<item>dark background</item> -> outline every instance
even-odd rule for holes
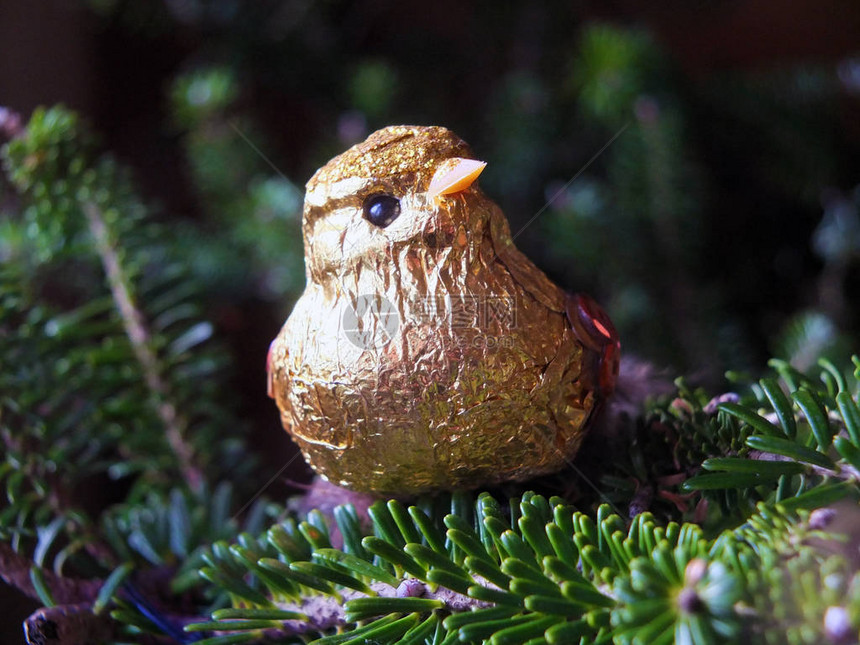
[[[275,473],[293,450],[262,387],[265,352],[303,284],[298,228],[301,187],[316,167],[378,127],[398,123],[440,124],[456,130],[489,165],[481,183],[506,211],[516,232],[620,130],[619,137],[516,241],[550,275],[567,288],[590,292],[606,306],[620,329],[625,351],[705,383],[717,383],[725,369],[757,371],[773,355],[804,365],[806,357],[829,353],[842,363],[857,346],[860,321],[860,5],[851,0],[661,2],[645,8],[634,2],[459,3],[349,2],[154,0],[0,0],[0,104],[27,116],[36,106],[63,103],[83,114],[107,150],[133,169],[140,191],[155,208],[155,217],[176,225],[176,252],[185,254],[205,284],[210,315],[235,356],[235,395],[267,470]],[[20,622],[35,606],[3,594],[0,642],[20,642]],[[307,479],[302,465],[287,477]]]

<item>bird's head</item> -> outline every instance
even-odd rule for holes
[[[438,259],[460,254],[479,240],[489,224],[491,203],[473,182],[486,164],[475,160],[468,144],[443,127],[393,126],[378,131],[332,160],[318,171],[307,184],[303,225],[308,281],[324,284],[352,272],[379,269],[395,259],[417,254]]]

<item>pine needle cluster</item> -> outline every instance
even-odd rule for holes
[[[603,473],[597,503],[577,508],[561,497],[524,491],[510,499],[463,491],[414,501],[378,500],[363,513],[350,504],[304,513],[261,500],[237,518],[235,489],[249,476],[248,452],[226,395],[225,362],[200,303],[201,288],[116,161],[100,153],[74,112],[57,108],[37,111],[3,148],[4,189],[0,281],[0,434],[4,447],[0,478],[7,502],[0,512],[0,577],[45,604],[25,625],[33,644],[58,634],[60,642],[233,643],[530,643],[855,643],[860,629],[860,583],[856,538],[860,468],[860,358],[843,367],[824,360],[808,374],[775,360],[764,379],[733,382],[735,392],[716,396],[678,382],[674,396],[653,401],[637,412],[629,448]],[[96,508],[84,501],[92,487],[110,488],[112,496]],[[632,504],[638,488],[650,487],[650,503]]]

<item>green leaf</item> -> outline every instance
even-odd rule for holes
[[[837,391],[841,392],[846,390],[847,386],[844,375],[842,373],[832,362],[825,358],[819,358],[817,364],[829,374],[833,379],[837,387]]]
[[[518,522],[518,526],[523,537],[537,556],[539,560],[546,556],[555,554],[546,532],[546,522],[532,515],[523,515]]]
[[[472,556],[467,556],[464,563],[469,571],[471,573],[482,577],[503,589],[507,589],[509,584],[510,580],[501,570],[496,562],[489,562],[483,559]]]
[[[856,446],[860,446],[860,410],[854,400],[848,392],[842,391],[837,394],[835,398],[841,415],[845,423],[846,429],[851,440]]]
[[[788,511],[794,511],[800,509],[807,509],[811,510],[832,504],[853,493],[856,495],[856,484],[849,481],[845,481],[831,484],[821,484],[802,494],[785,500],[780,502],[780,506]]]
[[[434,551],[428,547],[422,544],[409,543],[404,546],[403,551],[411,556],[417,561],[423,564],[428,570],[431,566],[435,568],[449,571],[462,577],[467,577],[462,568],[452,562],[449,558]]]
[[[286,530],[284,526],[280,525],[274,525],[269,530],[267,534],[268,541],[283,555],[290,561],[297,561],[310,559],[311,554],[311,549],[305,544],[297,539]]]
[[[481,642],[488,639],[501,630],[509,627],[523,624],[527,624],[534,620],[534,615],[520,615],[509,618],[491,620],[463,625],[459,630],[460,640],[466,642]]]
[[[302,536],[306,539],[313,549],[328,548],[332,546],[326,529],[324,525],[324,521],[321,517],[318,511],[312,511],[308,516],[309,519],[319,516],[316,521],[304,521],[299,523],[299,530]]]
[[[524,623],[507,627],[495,633],[489,641],[489,645],[517,645],[530,639],[544,636],[545,631],[554,625],[559,623],[562,619],[557,616],[541,616]]]
[[[670,611],[666,611],[656,614],[649,622],[639,628],[633,642],[651,645],[669,645],[673,642],[675,622],[675,615]]]
[[[593,519],[584,513],[577,512],[572,515],[576,537],[581,537],[584,544],[596,545],[599,541],[598,529]]]
[[[212,631],[243,631],[278,628],[280,625],[278,621],[254,619],[252,620],[205,621],[188,624],[184,626],[184,631],[189,632]]]
[[[495,607],[479,609],[453,614],[444,619],[443,623],[445,628],[450,631],[454,631],[468,624],[498,620],[507,619],[519,613],[519,609],[510,607],[500,606]]]
[[[389,624],[378,625],[360,636],[344,641],[344,645],[367,645],[367,643],[383,642],[395,642],[405,633],[417,624],[420,618],[419,614],[411,614]]]
[[[718,409],[731,415],[742,421],[764,435],[775,437],[784,434],[779,428],[763,417],[751,411],[746,407],[739,404],[726,402],[718,404]]]
[[[37,527],[37,532],[38,538],[36,547],[34,551],[33,560],[37,567],[43,567],[45,559],[51,547],[58,536],[62,528],[68,520],[63,514],[53,519],[46,527]]]
[[[475,599],[500,605],[515,607],[522,607],[524,602],[523,598],[504,590],[493,589],[479,585],[473,585],[467,589],[467,595]]]
[[[344,606],[348,622],[357,622],[371,617],[396,613],[423,613],[443,608],[445,603],[441,600],[418,598],[389,598],[376,597],[372,598],[360,598],[347,601]]]
[[[513,558],[537,570],[539,570],[535,556],[535,554],[523,539],[516,533],[512,530],[506,530],[501,534],[500,539],[505,550]]]
[[[810,390],[802,389],[793,393],[792,397],[804,413],[809,423],[811,429],[820,449],[825,452],[830,446],[833,438],[833,430],[823,406],[817,396]]]
[[[578,643],[581,638],[592,632],[592,628],[583,620],[572,622],[567,622],[556,625],[548,629],[546,633],[547,642],[551,645],[568,645],[572,643]]]
[[[322,592],[332,595],[336,595],[334,588],[327,582],[315,576],[293,568],[292,564],[288,564],[273,558],[261,558],[258,564],[265,569],[275,574],[283,577],[291,581]]]
[[[572,581],[586,584],[590,584],[582,574],[562,560],[554,556],[546,556],[542,563],[545,571],[552,576],[560,584],[565,581]]]
[[[353,505],[349,504],[335,506],[333,513],[337,526],[343,538],[345,552],[356,556],[363,559],[369,559],[370,556],[362,546],[361,541],[363,534],[358,516]]]
[[[168,350],[169,356],[176,356],[185,353],[210,339],[213,333],[213,327],[211,323],[204,321],[195,324],[186,331],[180,336],[170,343]]]
[[[252,633],[245,633],[241,634],[235,634],[219,636],[203,639],[198,641],[194,641],[195,645],[238,645],[251,642],[259,639],[259,635]]]
[[[292,580],[273,573],[259,564],[260,556],[257,552],[239,546],[235,544],[230,547],[230,551],[243,562],[246,567],[256,575],[256,577],[274,593],[282,594],[290,598],[294,598],[300,596],[300,589],[297,583]]]
[[[373,522],[374,530],[379,538],[384,539],[388,544],[400,549],[406,544],[385,502],[380,499],[368,508],[368,512]]]
[[[214,534],[224,529],[225,525],[230,521],[231,517],[230,511],[232,498],[232,487],[230,483],[225,481],[218,484],[212,496],[210,504],[211,509],[210,516],[210,529]]]
[[[513,578],[509,586],[512,593],[518,596],[525,597],[533,595],[552,596],[556,596],[560,597],[561,593],[558,585],[545,578],[541,581],[534,580],[529,578]]]
[[[142,531],[136,530],[131,532],[128,537],[128,545],[136,551],[152,564],[157,565],[163,564],[163,560],[156,549]]]
[[[796,424],[793,411],[790,402],[776,379],[770,378],[761,379],[760,384],[778,417],[786,437],[793,438],[796,436]]]
[[[40,601],[46,607],[52,607],[56,604],[51,591],[46,582],[43,569],[37,566],[32,566],[29,571],[29,578]]]
[[[399,548],[395,547],[389,542],[380,538],[372,536],[367,536],[362,541],[362,545],[369,551],[379,556],[384,560],[399,567],[411,575],[422,580],[426,579],[426,570],[413,559]]]
[[[570,567],[576,567],[578,562],[578,553],[575,544],[571,538],[572,534],[572,524],[570,532],[566,532],[555,522],[546,524],[546,533],[555,554],[563,562]]]
[[[330,561],[337,562],[357,574],[388,585],[395,588],[400,584],[400,580],[383,569],[357,556],[333,549],[321,549],[314,552],[314,557],[319,557]]]
[[[825,455],[815,450],[808,448],[790,440],[776,437],[749,436],[746,440],[746,444],[753,449],[785,456],[800,462],[812,464],[830,470],[836,470],[836,464]]]
[[[493,558],[488,554],[479,540],[472,532],[468,533],[458,529],[449,528],[446,533],[448,539],[462,549],[465,554],[470,557],[479,559],[489,564],[494,565],[496,564]]]
[[[200,575],[207,580],[237,596],[257,605],[270,606],[272,601],[260,592],[252,588],[246,583],[240,579],[235,578],[212,567],[204,567],[200,569]]]
[[[134,568],[133,563],[124,563],[112,571],[100,588],[93,606],[93,613],[98,614],[102,613],[116,594],[118,589],[130,575]]]
[[[779,359],[772,359],[768,361],[768,365],[775,370],[783,379],[791,392],[795,391],[804,384],[815,385],[810,378],[792,366],[786,361]]]
[[[707,470],[735,473],[753,473],[761,475],[775,476],[798,474],[807,471],[804,466],[795,462],[787,461],[773,461],[758,459],[751,459],[732,457],[706,459],[701,466]]]
[[[466,594],[473,582],[468,576],[450,571],[451,570],[434,568],[428,571],[427,576],[427,580],[432,583],[443,586],[459,593]]]
[[[403,538],[406,543],[421,543],[422,539],[413,521],[406,508],[399,502],[395,500],[389,500],[387,504],[388,509]]]
[[[603,554],[598,548],[591,544],[586,544],[583,539],[583,545],[579,549],[584,565],[588,566],[594,576],[598,575],[605,567],[609,567],[611,563],[608,557]],[[581,537],[577,534],[576,538]],[[578,547],[579,542],[577,541]]]
[[[439,617],[434,613],[425,620],[409,630],[398,643],[398,645],[425,645],[428,641],[434,643],[433,635],[441,625]]]
[[[846,438],[839,436],[834,441],[834,446],[839,454],[852,466],[857,470],[860,471],[860,449],[854,444]]]
[[[325,581],[365,593],[371,593],[371,589],[366,584],[352,576],[337,570],[330,566],[325,566],[311,562],[294,562],[289,565],[292,570],[306,574],[316,579]]]
[[[477,531],[480,540],[489,555],[493,555],[496,551],[496,541],[490,531],[486,523],[488,518],[493,518],[500,520],[502,513],[498,503],[489,493],[481,493],[475,503],[477,519]]]
[[[383,617],[367,625],[362,626],[350,631],[325,637],[312,641],[310,645],[338,645],[346,642],[352,639],[364,637],[368,638],[367,635],[377,629],[378,627],[394,623],[398,619],[398,614],[391,614],[391,615]]]
[[[246,620],[253,620],[257,619],[264,620],[282,621],[293,620],[308,620],[307,615],[297,612],[272,608],[224,608],[213,612],[212,615],[213,620],[241,619]]]
[[[428,515],[422,510],[415,506],[408,507],[408,513],[431,549],[439,553],[446,553],[445,545],[445,541],[437,526],[433,523]]]
[[[525,608],[531,611],[568,617],[577,617],[582,616],[591,606],[582,603],[578,603],[562,597],[554,595],[550,596],[542,595],[531,595],[525,598]]]
[[[169,515],[170,537],[170,543],[171,551],[180,558],[186,557],[188,553],[189,543],[191,532],[190,516],[185,497],[179,490],[173,489],[170,495]]]
[[[583,603],[599,607],[612,608],[615,604],[615,600],[600,593],[593,585],[574,582],[565,582],[561,584],[561,589],[563,596],[578,603]]]

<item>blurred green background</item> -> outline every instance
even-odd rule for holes
[[[379,127],[402,123],[445,125],[461,135],[489,165],[480,183],[506,212],[520,247],[564,288],[591,293],[605,306],[619,328],[625,353],[714,385],[726,369],[759,371],[770,355],[790,359],[800,368],[824,353],[841,362],[857,347],[860,328],[860,4],[849,0],[661,2],[644,7],[634,2],[426,3],[382,1],[222,0],[3,0],[0,4],[0,104],[27,117],[34,107],[61,102],[81,112],[107,149],[133,170],[141,191],[168,225],[175,254],[186,259],[203,286],[210,315],[234,354],[236,398],[272,473],[293,450],[264,391],[265,352],[304,284],[300,230],[302,186],[318,166]],[[0,258],[11,257],[14,241],[0,239]]]

